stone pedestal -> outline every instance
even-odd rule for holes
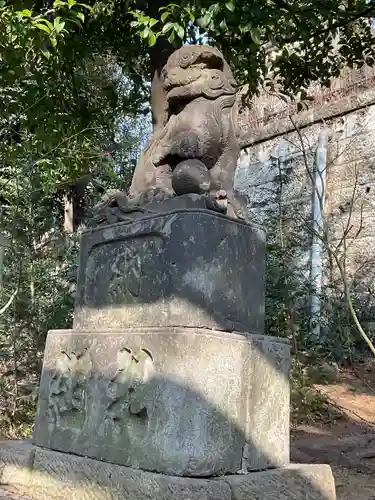
[[[176,211],[87,231],[82,238],[77,297],[73,330],[48,332],[34,435],[35,451],[34,470],[42,463],[43,473],[54,475],[50,463],[54,460],[72,464],[73,472],[88,464],[109,482],[120,486],[118,492],[110,488],[87,498],[182,498],[219,499],[272,498],[279,484],[287,491],[285,498],[297,498],[284,484],[288,476],[295,482],[300,472],[284,468],[289,466],[289,388],[290,346],[284,339],[263,336],[264,314],[264,233],[258,227],[204,210],[174,210]],[[267,469],[267,476],[242,476],[227,475]],[[69,453],[93,458],[90,462],[70,457]],[[330,494],[325,497],[315,495],[307,498],[335,498]],[[253,491],[250,496],[243,495],[244,488]],[[267,495],[260,494],[265,480]],[[62,481],[71,482],[70,472]],[[65,490],[60,498],[71,498]],[[57,451],[42,451],[38,446]]]
[[[143,218],[131,223],[121,223],[85,232],[82,237],[77,296],[73,329],[105,330],[109,328],[156,327],[191,327],[264,334],[264,285],[265,234],[259,227],[240,222],[207,210],[180,210],[169,213]]]
[[[264,337],[238,335],[200,329],[175,328],[153,329],[129,329],[125,332],[69,331],[50,332],[47,340],[34,437],[36,444],[49,448],[104,460],[132,467],[174,475],[195,476],[209,476],[246,470],[257,470],[289,464],[289,389],[288,384],[289,346],[280,340]]]
[[[47,340],[34,438],[35,443],[51,449],[79,454],[123,465],[167,474],[187,476],[209,476],[282,466],[289,464],[289,399],[288,376],[290,360],[289,345],[281,339],[261,336],[264,320],[264,233],[257,227],[204,210],[179,210],[85,232],[82,240],[74,330],[50,332]]]

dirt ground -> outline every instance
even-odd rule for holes
[[[339,409],[342,413],[341,417],[333,419],[311,425],[300,425],[292,426],[291,439],[291,457],[293,462],[316,463],[330,463],[336,480],[337,500],[375,500],[375,363],[371,362],[348,369],[340,371],[340,382],[332,384],[314,386],[328,397],[335,409]]]
[[[375,500],[375,362],[362,364],[340,371],[339,382],[314,386],[329,398],[335,411],[322,422],[317,422],[311,425],[292,425],[291,434],[291,461],[299,463],[327,463],[331,465],[335,477],[337,493],[337,500]],[[18,496],[16,491],[12,491],[0,488],[0,500],[28,500],[27,497]]]

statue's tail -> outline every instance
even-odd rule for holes
[[[233,117],[233,107],[236,100],[236,95],[225,95],[216,100],[213,107],[213,116],[221,132],[221,153],[215,165],[211,170],[213,185],[214,188],[228,190],[232,184],[238,157],[240,151],[237,143],[234,126]]]
[[[240,152],[240,147],[236,136],[235,121],[235,107],[236,95],[220,97],[215,103],[213,113],[215,119],[220,127],[222,138],[222,152],[215,165],[210,171],[211,177],[211,188],[213,191],[219,189],[226,192],[228,204],[230,208],[231,215],[242,218],[245,218],[246,206],[246,200],[235,192],[233,185],[235,172]]]

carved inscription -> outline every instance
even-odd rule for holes
[[[138,352],[133,352],[129,347],[123,347],[118,351],[117,358],[117,370],[114,376],[108,385],[107,394],[110,400],[107,409],[108,414],[114,423],[126,423],[129,419],[134,418],[138,420],[147,420],[148,416],[148,398],[147,394],[149,389],[148,384],[155,371],[153,357],[150,351],[142,347]]]
[[[80,352],[72,352],[69,354],[63,351],[57,361],[55,371],[50,381],[49,387],[48,410],[48,419],[50,423],[59,427],[67,427],[77,429],[82,429],[86,420],[87,406],[88,380],[92,371],[92,361],[89,347]]]
[[[109,294],[113,302],[128,295],[135,297],[138,297],[140,293],[141,277],[141,258],[139,254],[139,249],[128,245],[124,252],[120,253],[116,258],[111,267],[111,273],[112,273],[109,284]]]
[[[137,301],[142,294],[142,283],[144,276],[144,272],[143,267],[146,259],[152,259],[152,254],[159,248],[162,243],[162,239],[157,237],[139,237],[127,242],[125,248],[122,246],[120,251],[118,251],[114,257],[109,269],[110,276],[108,284],[108,294],[110,302],[116,304]]]

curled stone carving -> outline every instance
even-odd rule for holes
[[[236,136],[235,126],[237,85],[231,71],[222,54],[215,48],[204,45],[185,45],[173,53],[169,58],[162,72],[163,90],[163,115],[161,120],[162,126],[155,130],[136,167],[128,196],[122,193],[114,193],[97,208],[98,220],[112,223],[121,220],[132,219],[142,214],[159,212],[176,206],[181,209],[181,202],[184,208],[207,208],[236,217],[243,217],[245,205],[239,194],[234,192],[233,180],[240,149]],[[183,201],[165,202],[183,197]]]
[[[84,426],[87,410],[86,405],[87,401],[88,383],[92,368],[92,361],[88,347],[81,352],[77,353],[73,352],[69,354],[63,351],[57,361],[56,368],[49,385],[48,414],[50,423],[59,427],[61,426],[79,430]]]
[[[117,354],[117,370],[110,382],[107,389],[107,394],[110,401],[107,406],[108,415],[114,423],[119,423],[126,422],[129,418],[134,417],[143,420],[147,420],[148,416],[147,405],[147,398],[145,394],[145,386],[153,375],[155,370],[153,358],[151,352],[143,347],[137,352],[133,352],[129,347],[122,347]]]

